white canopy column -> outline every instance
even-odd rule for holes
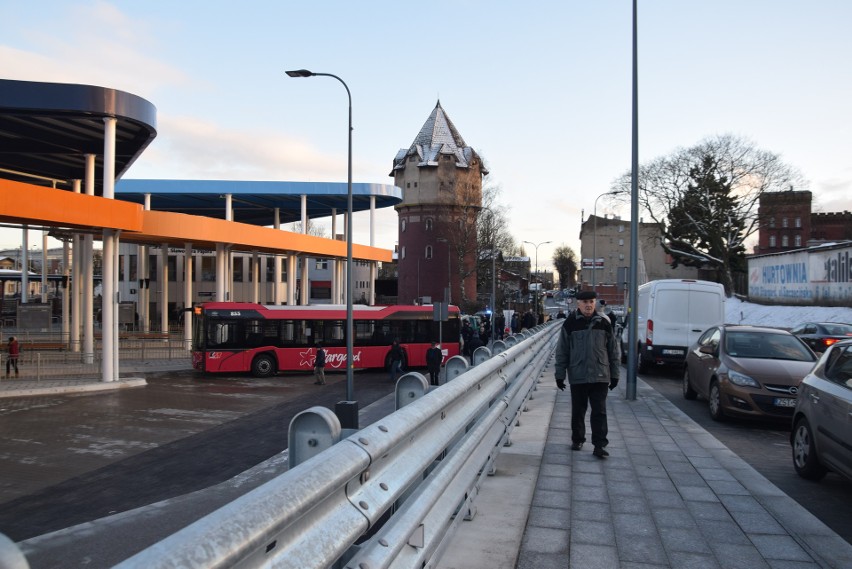
[[[222,243],[216,243],[216,301],[221,302],[225,301],[226,258],[226,254],[225,245]]]
[[[302,260],[300,284],[300,305],[310,305],[310,292],[308,275],[309,269],[309,258],[303,255]],[[309,220],[307,216],[307,195],[301,194],[301,215],[302,233],[307,235]]]
[[[169,330],[168,311],[168,303],[169,297],[168,293],[169,273],[168,261],[169,249],[168,243],[161,243],[161,256],[158,279],[160,286],[160,297],[159,301],[160,309],[160,326],[161,332],[168,334]]]
[[[66,293],[70,291],[70,351],[73,353],[79,353],[80,349],[80,325],[81,301],[81,272],[82,240],[80,234],[74,234],[72,238],[71,276],[66,289]],[[81,194],[81,179],[76,179],[72,181],[72,189],[74,193]]]
[[[119,378],[117,372],[118,366],[117,317],[117,280],[116,259],[118,238],[115,230],[103,229],[102,288],[102,313],[101,323],[103,364],[102,369],[102,382],[109,382],[115,381]],[[115,141],[117,120],[113,117],[105,117],[104,122],[103,192],[103,199],[114,199],[115,164]]]
[[[94,314],[93,305],[94,293],[93,270],[93,235],[88,234],[83,237],[83,245],[81,253],[82,283],[81,291],[82,309],[81,314],[83,322],[83,363],[90,364],[94,362]],[[94,196],[95,178],[95,154],[86,154],[85,158],[86,162],[85,187],[86,195]]]
[[[329,259],[329,266],[331,277],[331,302],[334,304],[343,304],[342,297],[342,283],[339,277],[339,273],[338,268],[340,264],[336,259]],[[331,214],[331,231],[332,239],[337,239],[337,212],[336,208],[333,208]]]
[[[297,255],[291,251],[287,258],[287,303],[290,307],[296,304],[297,267]]]
[[[191,241],[185,244],[184,260],[185,266],[184,293],[184,309],[183,313],[184,335],[184,341],[186,350],[191,350],[192,342],[192,319],[193,315],[192,308],[193,289],[192,285],[193,279],[193,254]]]
[[[370,269],[368,287],[368,305],[375,305],[376,296],[375,292],[377,276],[377,261],[371,261],[369,265]],[[375,217],[376,205],[375,196],[370,196],[370,220],[369,224],[370,228],[370,246],[375,248]]]
[[[149,254],[150,248],[146,245],[141,245],[138,249],[139,261],[138,265],[139,269],[139,304],[138,308],[142,332],[146,333],[150,331],[150,263]],[[144,211],[150,211],[151,207],[151,194],[147,192],[144,196]]]
[[[28,304],[29,286],[29,227],[25,224],[22,229],[21,265],[21,299],[21,304]]]
[[[281,277],[282,257],[278,254],[274,254],[274,265],[273,270],[274,274],[273,279],[273,303],[277,305],[282,303],[283,299],[282,282]],[[276,207],[274,210],[274,229],[281,230],[280,219],[280,208]]]

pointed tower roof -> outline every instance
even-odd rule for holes
[[[478,155],[472,148],[468,146],[448,116],[439,101],[408,149],[400,149],[394,160],[393,170],[403,169],[409,156],[417,155],[419,159],[418,166],[437,166],[439,155],[454,155],[456,159],[456,166],[463,168],[469,167],[471,160]],[[483,174],[488,173],[483,170]]]

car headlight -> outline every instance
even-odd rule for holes
[[[734,371],[729,371],[728,376],[729,380],[734,384],[740,386],[744,386],[753,387],[759,389],[762,387],[757,381],[750,377],[744,374]]]

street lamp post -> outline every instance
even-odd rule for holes
[[[535,273],[537,277],[538,269],[537,257],[538,255],[538,248],[540,245],[552,243],[552,241],[547,241],[536,244],[532,242],[527,241],[523,241],[523,242],[534,246],[536,258],[535,263]],[[534,313],[537,320],[538,314],[538,290],[536,289],[534,308],[535,308]]]
[[[447,253],[448,275],[447,273],[448,284],[447,293],[446,291],[445,300],[449,306],[451,302],[451,261],[451,249],[449,240],[445,238],[438,237],[436,240],[439,242],[444,242],[447,246]]]
[[[347,184],[347,227],[346,236],[347,254],[346,277],[346,395],[347,401],[354,401],[353,358],[353,341],[354,327],[353,323],[352,272],[353,259],[352,246],[352,236],[353,232],[352,225],[353,201],[352,176],[352,102],[351,93],[346,83],[338,76],[327,73],[315,73],[305,69],[286,71],[287,75],[291,77],[305,77],[322,76],[334,78],[344,86],[348,99],[348,161]],[[357,421],[357,410],[355,416]]]
[[[616,195],[621,192],[616,191],[611,191],[600,194],[596,197],[594,202],[593,217],[593,247],[592,270],[592,288],[596,293],[596,274],[597,266],[596,268],[597,260],[596,252],[597,230],[597,221],[596,208],[598,199],[604,196],[610,195]]]

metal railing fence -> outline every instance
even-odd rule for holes
[[[281,475],[121,563],[120,568],[234,567],[335,568],[423,567],[439,559],[453,527],[465,515],[471,515],[481,478],[489,474],[501,447],[505,445],[555,348],[557,326],[542,325],[500,346],[499,353],[459,375],[441,387],[430,390],[422,375],[423,390],[410,389],[411,403],[302,462]],[[308,433],[307,444],[317,445],[319,433]],[[340,432],[339,424],[329,426],[329,432]],[[401,377],[396,389],[407,389]]]

